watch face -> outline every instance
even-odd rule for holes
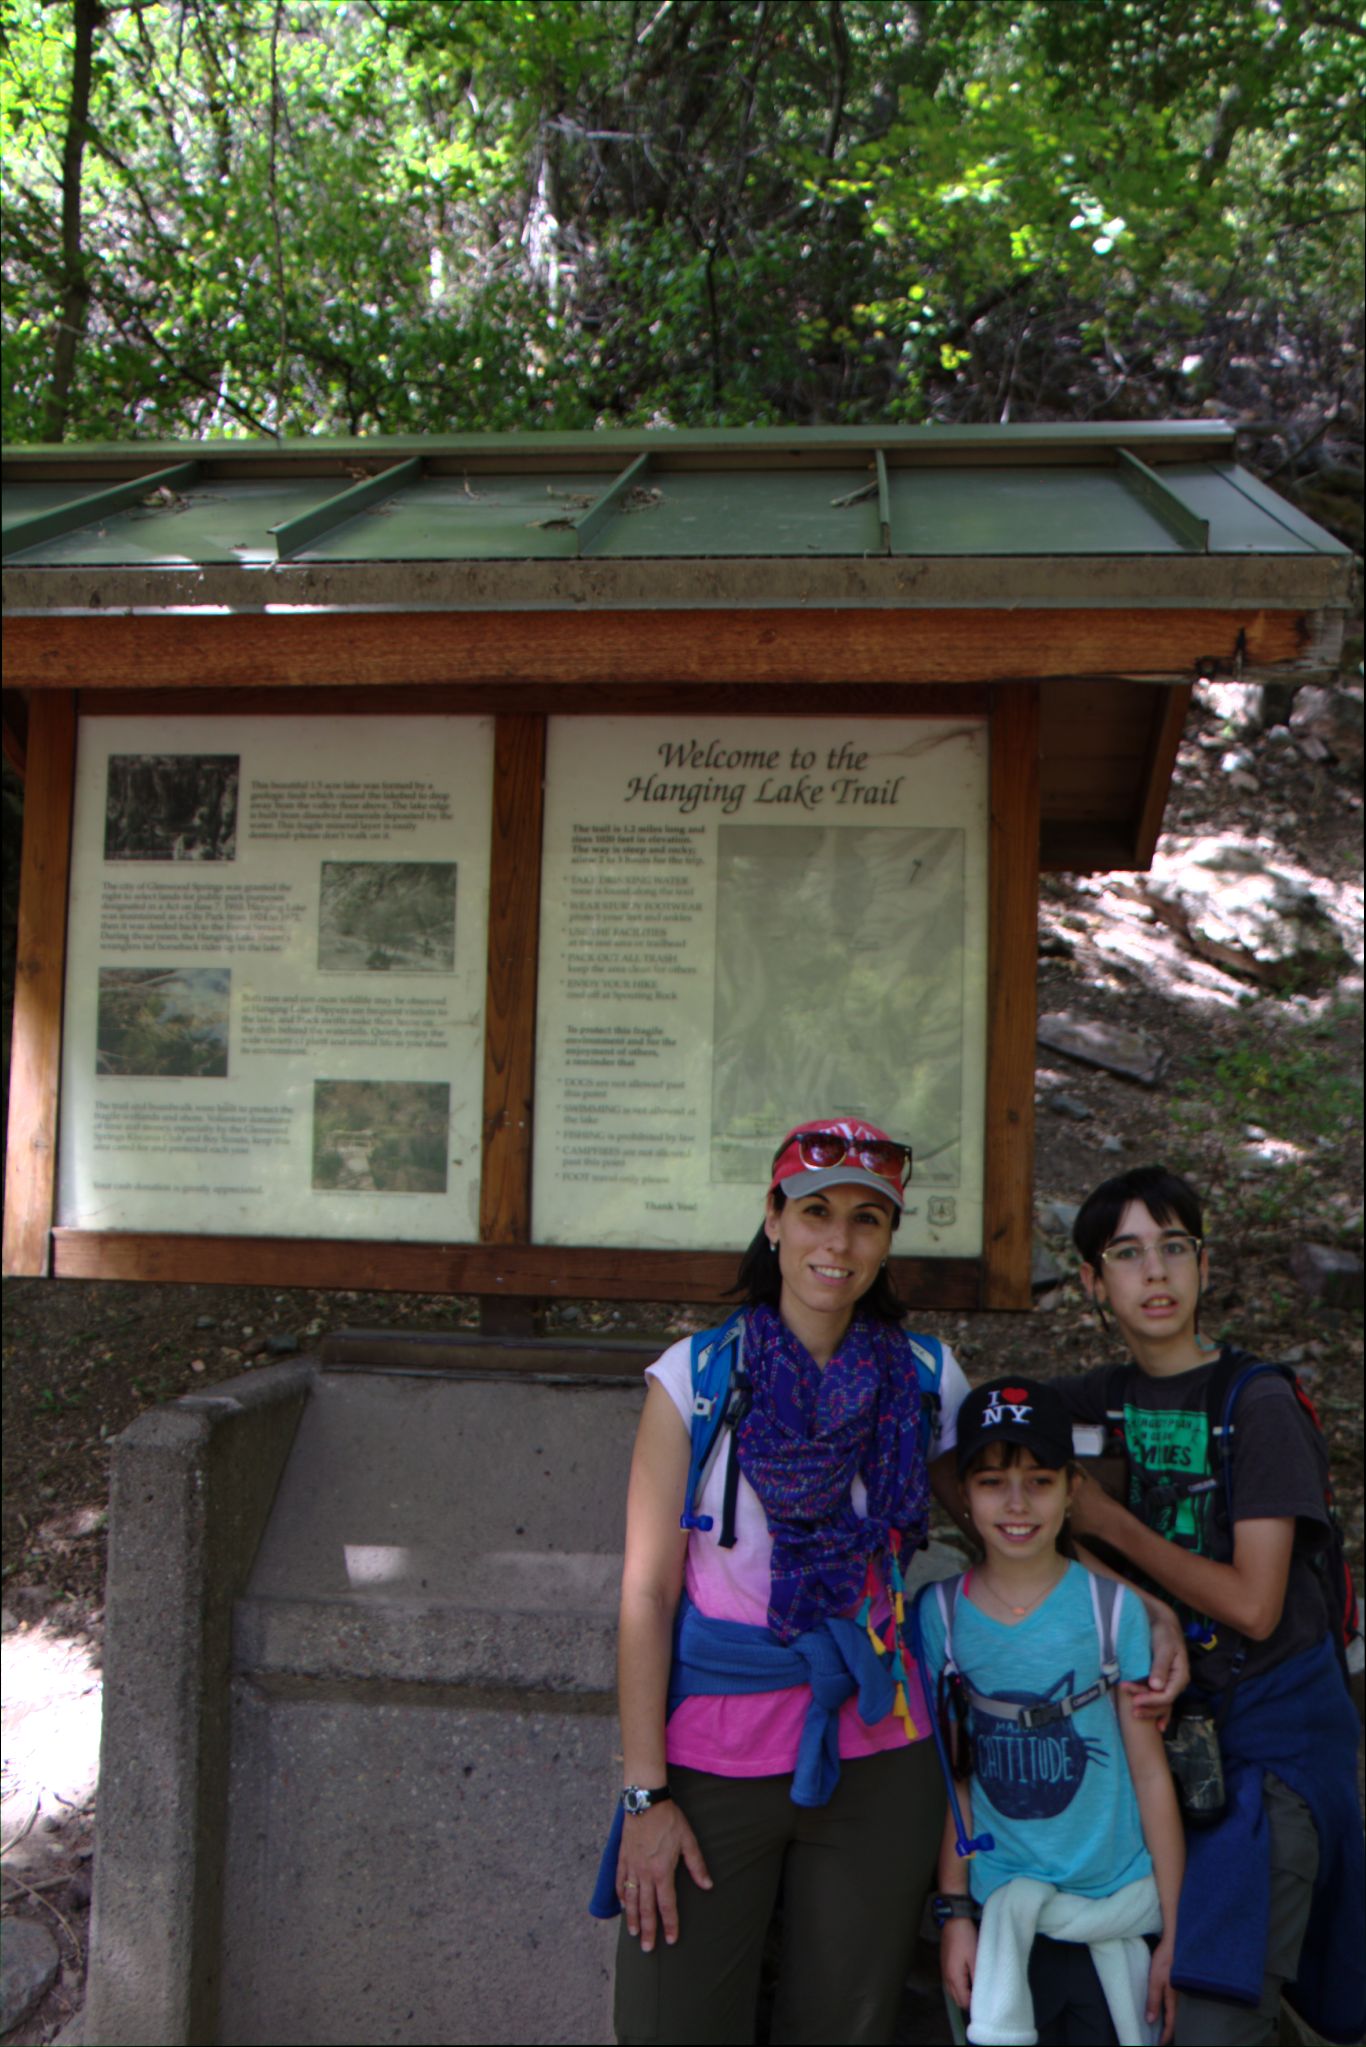
[[[648,1809],[651,1801],[649,1791],[633,1787],[623,1793],[623,1805],[628,1814],[638,1814]]]

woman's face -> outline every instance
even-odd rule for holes
[[[837,1327],[836,1342],[851,1318],[856,1303],[872,1285],[889,1250],[892,1236],[893,1209],[890,1201],[858,1185],[836,1185],[813,1194],[790,1198],[779,1211],[770,1203],[764,1228],[778,1255],[782,1285],[779,1313],[800,1337],[809,1318],[820,1318],[817,1328]]]

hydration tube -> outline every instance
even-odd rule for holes
[[[949,1806],[955,1824],[955,1848],[960,1859],[967,1860],[978,1852],[989,1852],[995,1848],[994,1836],[987,1832],[970,1838],[966,1831],[953,1773],[940,1725],[937,1703],[928,1694],[920,1618],[920,1602],[932,1590],[931,1586],[924,1586],[912,1604],[911,1621],[912,1652],[921,1676],[933,1739],[946,1786]]]

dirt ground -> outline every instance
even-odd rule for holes
[[[1232,830],[1259,832],[1314,875],[1357,959],[1332,985],[1282,997],[1207,966],[1194,970],[1147,910],[1136,877],[1046,878],[1040,918],[1039,1005],[1139,1030],[1167,1052],[1162,1082],[1151,1090],[1040,1050],[1036,1166],[1038,1248],[1058,1270],[1039,1286],[1033,1315],[921,1315],[916,1322],[951,1341],[972,1380],[1026,1367],[1046,1376],[1113,1356],[1083,1300],[1055,1203],[1072,1203],[1108,1172],[1157,1158],[1189,1173],[1207,1193],[1213,1277],[1205,1328],[1298,1364],[1322,1415],[1359,1584],[1362,1560],[1362,1310],[1324,1305],[1306,1295],[1290,1268],[1295,1246],[1310,1240],[1360,1252],[1362,1231],[1360,894],[1362,798],[1351,763],[1309,759],[1293,742],[1254,743],[1259,790],[1251,799],[1222,764],[1234,741],[1208,697],[1192,714],[1165,821],[1167,835]],[[38,1695],[7,1700],[7,1729],[35,1713],[76,1712],[67,1758],[93,1739],[74,1702],[98,1697],[109,1443],[145,1407],[235,1375],[338,1326],[437,1329],[476,1324],[476,1303],[414,1295],[13,1280],[4,1289],[3,1599],[6,1661]],[[4,1910],[42,1919],[60,1940],[65,1968],[43,2006],[8,2038],[20,2043],[50,2040],[79,2005],[88,1914],[94,1785],[7,1737],[5,1817],[5,1860]],[[707,1319],[692,1308],[590,1303],[550,1311],[547,1329],[681,1332]],[[41,1691],[41,1668],[52,1671],[50,1700]]]

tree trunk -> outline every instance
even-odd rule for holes
[[[63,437],[68,419],[77,352],[87,322],[90,294],[82,246],[81,188],[83,157],[87,137],[94,39],[102,16],[98,0],[71,0],[75,33],[70,98],[62,164],[62,300],[54,337],[53,370],[43,421],[43,439],[56,442]]]

